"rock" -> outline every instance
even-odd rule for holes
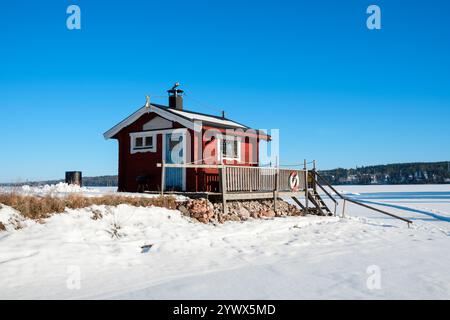
[[[215,213],[213,204],[206,199],[191,199],[178,206],[178,210],[183,213],[183,215],[189,216],[203,223],[208,223],[213,218]]]
[[[238,214],[242,219],[247,220],[249,217],[250,219],[250,213],[245,207],[241,207]]]
[[[271,210],[263,211],[262,215],[268,218],[272,218],[276,216],[274,215],[276,215],[274,211],[270,209]]]
[[[254,218],[259,218],[259,212],[257,211],[252,211],[251,213],[251,217]]]
[[[275,217],[275,212],[272,210],[261,210],[260,212],[260,216],[262,217],[269,218]]]
[[[237,222],[242,220],[241,219],[239,216],[235,215],[230,215],[229,217],[229,221],[233,221]]]
[[[227,202],[227,215],[223,214],[222,202],[211,203],[208,199],[189,199],[178,206],[178,209],[183,215],[188,216],[202,223],[206,223],[217,222],[222,223],[226,221],[244,221],[250,218],[269,218],[291,216],[300,216],[304,214],[299,208],[284,201],[280,200],[277,203],[277,209],[275,212],[272,200],[252,201],[231,201]]]
[[[189,211],[186,207],[186,206],[182,204],[178,206],[177,210],[178,210],[185,216],[190,216],[190,212]]]

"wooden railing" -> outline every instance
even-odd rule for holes
[[[295,170],[273,168],[259,167],[225,166],[224,166],[223,171],[225,179],[226,192],[260,192],[283,191],[290,191],[289,178],[292,172],[296,171],[300,179],[299,188],[300,190],[304,190],[305,182],[305,175],[303,170]]]
[[[313,180],[309,172],[305,170],[265,167],[236,166],[222,165],[182,164],[166,164],[162,163],[157,166],[162,168],[161,183],[161,194],[164,194],[165,188],[164,189],[165,169],[170,168],[203,169],[214,169],[218,171],[219,193],[222,199],[223,213],[227,215],[227,207],[226,202],[230,200],[246,200],[267,199],[272,198],[274,202],[274,210],[277,211],[277,198],[284,196],[288,196],[293,197],[300,194],[304,194],[306,206],[308,205],[308,190],[311,182],[306,180]],[[295,188],[291,186],[290,179],[291,175],[296,173],[298,178],[291,180],[296,181]]]
[[[305,181],[306,171],[304,170],[267,167],[236,166],[228,165],[214,165],[192,164],[159,164],[157,165],[164,168],[211,169],[217,169],[219,183],[221,188],[220,192],[232,193],[233,192],[274,192],[272,191],[288,192],[292,191],[289,181],[290,175],[295,171],[299,177],[298,191],[305,191]]]
[[[317,185],[335,204],[335,215],[336,211],[337,202],[332,193],[344,201],[342,214],[344,217],[345,211],[345,204],[347,201],[374,211],[402,220],[410,225],[412,221],[396,215],[360,202],[342,195],[324,178],[315,170],[315,161],[314,168],[310,170],[286,169],[267,167],[233,166],[223,165],[183,164],[157,164],[157,166],[162,168],[161,189],[161,194],[164,193],[165,168],[208,169],[217,169],[218,179],[209,177],[210,181],[219,183],[219,192],[222,197],[224,215],[227,211],[226,200],[232,200],[255,199],[264,199],[272,196],[274,200],[274,208],[276,211],[276,200],[281,196],[287,196],[292,197],[297,204],[308,213],[309,207],[308,200],[310,191],[317,197]],[[295,172],[298,177],[298,187],[294,191],[290,183],[290,176]],[[303,204],[295,197],[301,192],[305,197],[305,204]],[[328,192],[325,187],[327,187],[333,192]]]

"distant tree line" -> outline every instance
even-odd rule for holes
[[[83,185],[88,186],[94,186],[92,187],[99,186],[110,187],[114,187],[118,186],[118,176],[116,175],[114,176],[109,176],[89,177],[83,178]]]
[[[118,177],[114,175],[115,176],[109,176],[87,177],[83,177],[83,186],[98,187],[116,187],[118,184]],[[52,185],[50,184],[55,184],[66,181],[62,179],[60,180],[37,181],[29,182],[28,180],[27,182],[15,183],[8,183],[0,184],[2,186],[19,186],[23,185],[38,186],[47,184]]]
[[[328,181],[335,185],[352,184],[366,185],[369,184],[445,184],[450,183],[450,161],[448,162],[426,163],[410,163],[366,166],[358,167],[354,169],[347,169],[339,168],[331,170],[324,170],[320,172]],[[83,177],[83,185],[95,187],[116,187],[118,184],[118,177],[114,175],[109,176]],[[64,182],[64,180],[50,180],[48,181],[28,182],[0,184],[2,186],[13,186],[30,185],[34,186]]]
[[[330,182],[335,185],[350,184],[435,184],[443,184],[450,183],[450,162],[438,162],[436,163],[413,163],[395,164],[368,166],[358,167],[355,169],[343,169],[341,168],[321,171],[322,175]]]

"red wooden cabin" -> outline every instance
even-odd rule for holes
[[[150,103],[149,98],[144,106],[109,130],[104,135],[105,139],[117,139],[119,147],[119,159],[118,190],[126,192],[149,191],[160,191],[163,186],[165,190],[203,192],[215,192],[219,190],[218,179],[218,170],[213,168],[165,168],[165,178],[163,183],[162,176],[162,168],[157,165],[161,163],[194,164],[223,164],[241,166],[259,166],[259,144],[261,140],[269,141],[270,137],[262,132],[226,118],[223,113],[222,117],[189,111],[183,109],[183,92],[176,84],[169,92],[169,106]]]

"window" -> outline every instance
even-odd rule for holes
[[[224,139],[221,146],[222,156],[223,159],[238,160],[240,159],[240,141],[235,139]]]
[[[156,150],[154,142],[154,134],[144,133],[133,133],[135,134],[131,134],[131,153],[142,152],[155,152]]]
[[[141,137],[137,137],[135,140],[135,148],[139,148],[143,147],[143,138]]]
[[[150,137],[145,137],[145,147],[151,148],[153,145],[153,136],[148,136]]]
[[[134,149],[138,149],[141,148],[145,149],[152,148],[153,146],[153,136],[150,136],[146,137],[136,137],[135,140]]]

